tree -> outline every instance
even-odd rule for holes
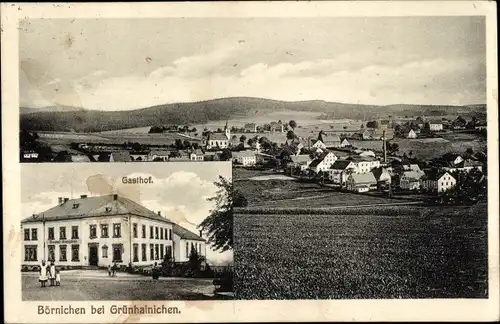
[[[241,135],[240,139],[239,139],[241,143],[244,143],[247,138],[245,135]]]
[[[211,210],[209,216],[202,221],[199,227],[201,228],[202,232],[206,234],[208,238],[208,242],[215,251],[223,252],[233,248],[233,211],[234,207],[246,207],[248,202],[241,192],[233,187],[233,182],[229,179],[219,176],[219,182],[214,182],[214,184],[218,189],[215,196],[208,198],[208,201],[212,201],[215,205],[213,210]]]
[[[286,135],[287,139],[295,139],[296,137],[296,136],[294,132],[295,131],[289,130]]]
[[[367,121],[366,127],[369,128],[378,128],[378,122],[376,121],[369,121],[368,123]]]
[[[290,120],[289,123],[289,125],[292,129],[293,131],[297,126],[297,125],[296,121],[292,120]]]
[[[227,161],[231,160],[232,156],[232,154],[230,150],[228,149],[223,149],[221,155],[220,153],[220,157],[221,161]]]
[[[465,154],[469,157],[473,155],[474,153],[473,149],[470,147],[466,149]]]
[[[254,143],[254,140],[251,138],[249,138],[247,142],[248,146],[252,147]]]

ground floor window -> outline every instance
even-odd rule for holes
[[[133,247],[133,262],[137,262],[139,261],[138,258],[138,244],[134,244]]]
[[[142,257],[142,261],[147,261],[147,255],[146,248],[147,250],[146,244],[142,244],[141,247]]]
[[[154,260],[154,244],[150,244],[150,260]]]
[[[155,244],[155,260],[158,260],[159,258],[159,248],[158,244]]]
[[[60,256],[59,261],[67,261],[67,249],[66,245],[61,245],[59,246],[60,250],[59,255]]]
[[[102,245],[102,257],[104,258],[108,258],[108,246],[104,245],[103,247]]]
[[[25,246],[25,261],[37,261],[37,246],[35,245],[33,246]]]
[[[121,244],[113,244],[113,248],[112,246],[113,252],[113,262],[122,262],[122,257],[123,245]]]
[[[163,260],[164,258],[164,245],[162,244],[160,244],[160,260]]]
[[[189,242],[186,242],[185,251],[186,258],[189,258]]]
[[[48,261],[55,261],[55,245],[48,245]]]
[[[75,262],[79,261],[79,245],[73,245],[71,246],[72,252],[71,261]]]

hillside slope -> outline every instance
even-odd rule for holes
[[[142,109],[123,111],[101,111],[67,107],[52,107],[39,109],[21,108],[20,125],[21,129],[45,131],[64,131],[91,132],[170,124],[194,124],[227,119],[236,119],[251,116],[264,115],[276,111],[302,111],[323,113],[323,117],[329,119],[347,118],[362,119],[391,115],[395,116],[414,115],[438,115],[473,112],[485,112],[485,105],[465,106],[434,106],[400,105],[383,106],[350,104],[320,101],[308,101],[290,102],[256,98],[236,97],[211,100],[199,102],[167,104]]]

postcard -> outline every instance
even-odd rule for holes
[[[75,3],[2,4],[2,99],[5,317],[7,323],[198,322],[406,321],[499,320],[498,100],[496,3],[487,1],[297,1],[262,2],[126,3],[87,4]]]

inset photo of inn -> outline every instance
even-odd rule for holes
[[[22,268],[23,300],[162,300],[223,299],[232,297],[232,252],[229,245],[221,244],[220,231],[227,230],[217,225],[214,216],[225,215],[232,221],[232,215],[223,207],[227,188],[223,186],[231,183],[231,163],[192,163],[183,166],[179,163],[172,163],[167,166],[155,163],[143,168],[121,164],[100,164],[90,168],[76,164],[58,165],[27,165],[22,167]]]

